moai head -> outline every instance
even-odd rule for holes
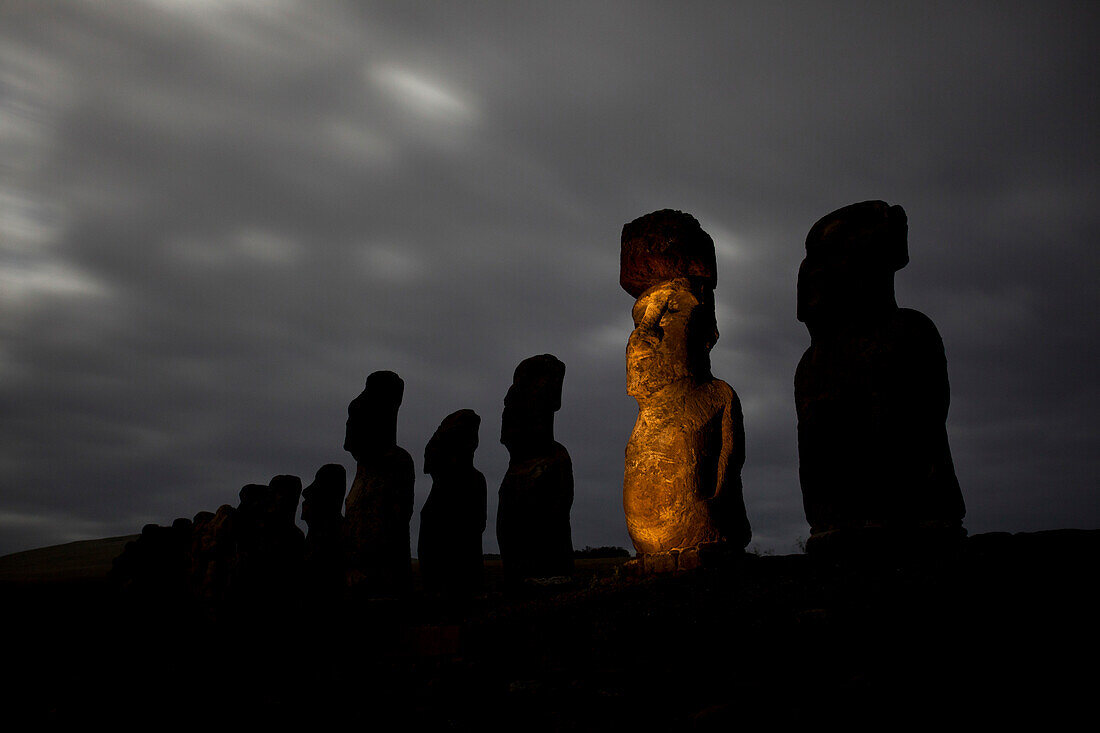
[[[891,206],[882,201],[868,201],[847,206],[828,214],[813,225],[806,239],[806,256],[799,269],[797,292],[797,318],[813,332],[896,309],[892,275],[908,263],[907,238],[907,217],[901,206]]]
[[[481,419],[474,410],[464,409],[448,415],[439,426],[425,448],[424,465],[424,473],[433,475],[460,468],[472,466],[474,454],[478,445],[478,431]]]
[[[627,350],[627,392],[637,399],[645,399],[672,383],[686,379],[701,382],[711,379],[709,353],[718,338],[712,290],[717,281],[714,243],[692,215],[670,210],[660,210],[625,224],[622,235],[620,282],[623,288],[637,299],[633,311],[635,329],[630,338]]]
[[[302,483],[299,477],[291,475],[279,475],[272,478],[269,484],[272,496],[272,511],[275,522],[281,526],[290,526],[294,524],[298,505],[302,492]]]
[[[544,354],[527,358],[519,364],[514,373],[513,381],[504,400],[505,406],[502,417],[500,442],[506,446],[510,452],[521,451],[528,447],[553,443],[553,414],[561,407],[561,395],[566,365],[551,354]]]
[[[718,337],[712,293],[694,286],[685,278],[679,278],[655,286],[644,292],[635,304],[633,311],[635,329],[629,338],[627,350],[627,393],[636,398],[645,399],[672,383],[687,379],[697,383],[711,380],[709,353]]]
[[[272,518],[276,515],[276,504],[274,491],[269,485],[249,484],[241,488],[239,495],[240,502],[238,508],[238,513],[243,523],[249,526],[260,527],[270,527]]]
[[[346,470],[341,464],[326,464],[317,471],[314,480],[302,493],[302,506],[301,517],[309,526],[314,523],[327,524],[339,523],[346,489]]]
[[[396,445],[398,411],[402,400],[404,383],[398,375],[391,371],[377,371],[368,376],[364,391],[349,405],[344,448],[359,462],[368,455],[386,450]]]

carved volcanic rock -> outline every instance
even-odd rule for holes
[[[798,365],[795,378],[801,482],[807,519],[812,528],[807,550],[821,552],[885,541],[917,542],[936,537],[955,539],[965,534],[960,525],[965,509],[952,462],[945,425],[950,400],[944,345],[933,323],[920,312],[896,307],[892,273],[908,262],[906,215],[901,207],[872,201],[845,207],[822,218],[809,232],[798,284],[798,317],[810,330],[811,344]]]
[[[487,489],[484,476],[473,465],[481,419],[473,410],[456,411],[444,419],[425,449],[424,472],[433,476],[433,486],[422,510],[418,549],[421,576],[426,590],[458,593],[474,591],[481,587],[483,572],[482,537],[486,524]]]
[[[552,355],[546,354],[524,360],[515,370],[513,382],[506,396],[501,429],[501,443],[508,448],[510,455],[509,467],[500,487],[496,528],[504,572],[511,579],[564,575],[573,572],[573,552],[569,519],[574,487],[571,459],[566,449],[554,440],[553,429],[554,412],[559,408],[565,365]]]
[[[636,298],[649,288],[665,281],[686,277],[706,289],[713,290],[717,283],[717,272],[714,245],[712,240],[692,215],[666,208],[641,217],[625,225],[622,234],[620,266],[620,285],[632,296]]]
[[[627,345],[627,392],[638,401],[639,413],[626,450],[623,503],[629,532],[639,555],[684,551],[697,546],[727,543],[740,550],[751,538],[743,500],[740,473],[745,454],[743,418],[739,400],[732,387],[710,375],[709,351],[718,338],[711,287],[715,280],[713,243],[691,216],[662,210],[624,226],[621,283],[638,298],[633,309],[634,328]],[[709,278],[688,276],[693,271],[667,252],[690,252],[694,262],[707,263]],[[675,556],[666,561],[643,564],[656,571],[678,567]],[[663,242],[663,248],[644,249],[639,242]],[[666,277],[656,283],[639,277],[638,273]],[[644,238],[639,232],[661,232]],[[679,222],[679,229],[668,224],[668,220]]]
[[[409,525],[413,509],[415,473],[411,456],[396,444],[397,414],[403,392],[403,381],[394,372],[375,372],[368,377],[365,390],[349,406],[345,448],[357,459],[357,471],[346,501],[344,540],[349,568],[349,583],[375,595],[392,595],[407,592],[411,581],[411,559]]]

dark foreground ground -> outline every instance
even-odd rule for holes
[[[631,580],[619,571],[620,560],[582,561],[572,583],[501,588],[497,564],[489,566],[489,592],[463,603],[427,598],[420,592],[405,600],[376,600],[328,606],[297,600],[266,604],[210,622],[175,604],[123,600],[96,572],[22,577],[0,558],[0,605],[4,609],[3,720],[69,724],[207,726],[314,725],[324,729],[345,724],[381,730],[716,730],[820,724],[857,729],[909,729],[919,725],[1033,723],[1053,730],[1094,725],[1098,703],[1096,586],[1100,531],[1068,531],[972,537],[955,556],[899,562],[880,557],[858,566],[831,566],[802,555],[758,557],[680,574]]]

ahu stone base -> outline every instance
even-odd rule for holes
[[[744,553],[742,549],[728,543],[716,542],[684,548],[677,548],[666,552],[654,553],[638,553],[635,558],[622,565],[622,572],[631,577],[690,570],[702,567],[712,567],[729,564],[742,557]]]

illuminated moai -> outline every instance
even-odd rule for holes
[[[798,277],[797,316],[808,328],[812,341],[797,367],[795,382],[801,484],[806,515],[812,531],[806,549],[812,553],[866,551],[884,546],[921,547],[928,540],[963,538],[964,504],[952,461],[945,424],[950,401],[945,353],[940,335],[931,320],[917,311],[897,307],[894,292],[894,273],[908,263],[907,218],[903,209],[877,200],[846,206],[820,219],[810,230]]]
[[[560,407],[565,365],[553,355],[544,354],[526,359],[517,366],[512,383],[505,398],[500,440],[508,449],[510,456],[509,467],[500,487],[496,529],[503,568],[510,579],[567,575],[573,571],[573,552],[570,523],[570,511],[575,494],[571,459],[566,449],[554,440],[554,414]]]
[[[717,278],[714,243],[690,214],[663,209],[627,223],[622,232],[620,284],[636,300],[633,310],[634,329],[627,344],[627,391],[638,403],[639,413],[626,450],[623,502],[628,530],[645,569],[657,571],[696,567],[708,551],[742,550],[752,537],[742,496],[741,471],[745,456],[745,436],[740,402],[732,387],[711,375],[709,352],[718,339],[713,293]]]
[[[466,409],[452,413],[443,420],[425,448],[424,473],[432,475],[433,485],[420,514],[421,520],[417,552],[422,581],[426,590],[459,593],[475,591],[481,587],[483,571],[482,537],[486,524],[487,491],[485,477],[473,465],[474,454],[478,446],[478,431],[481,419],[474,411]]]
[[[349,585],[373,595],[393,595],[408,591],[411,581],[411,559],[409,525],[413,509],[415,473],[411,456],[397,445],[397,416],[403,394],[404,383],[396,373],[380,370],[369,375],[364,391],[349,404],[344,448],[356,459],[357,471],[345,503],[344,535]]]

